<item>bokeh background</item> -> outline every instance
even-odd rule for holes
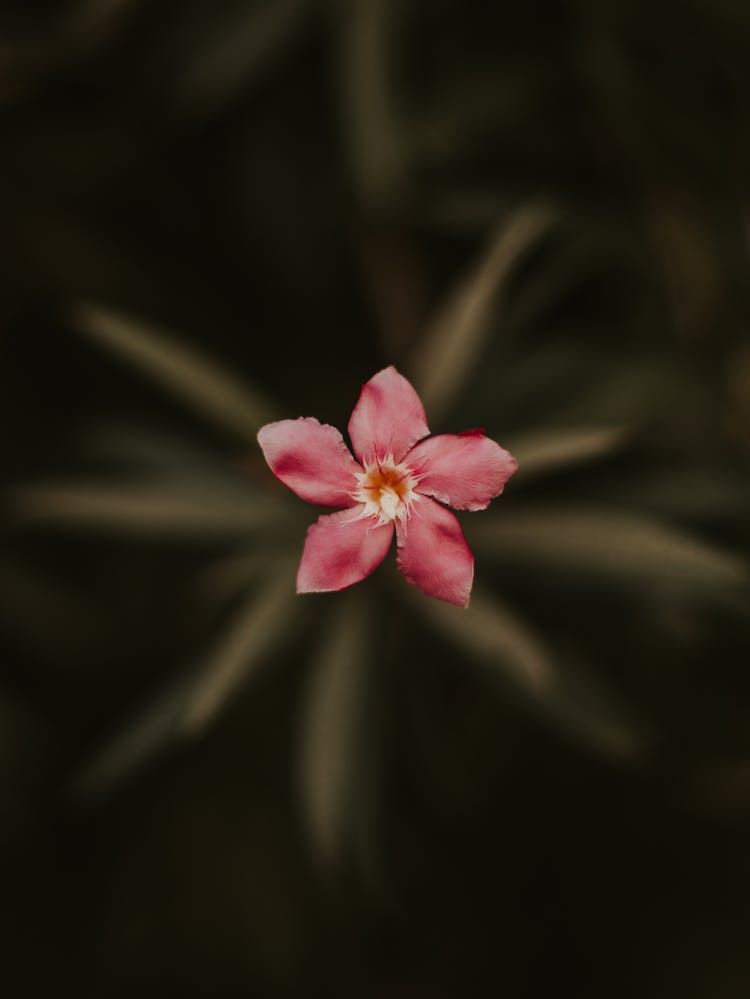
[[[526,4],[397,0],[6,0],[0,6],[0,420],[3,528],[0,547],[0,991],[9,998],[72,990],[80,997],[547,997],[745,999],[750,993],[750,639],[749,591],[750,317],[750,9],[744,0],[539,0]],[[254,440],[266,420],[309,414],[344,428],[363,381],[394,362],[422,392],[433,432],[481,426],[518,456],[521,470],[487,513],[460,515],[478,563],[474,599],[466,612],[422,598],[388,563],[350,592],[301,599],[292,590],[305,528],[317,514],[272,479]]]

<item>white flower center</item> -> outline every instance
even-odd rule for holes
[[[391,458],[388,458],[367,466],[363,472],[357,474],[359,485],[354,497],[357,501],[365,504],[364,516],[375,516],[382,525],[398,518],[404,521],[415,498],[416,479],[406,464],[395,464]]]

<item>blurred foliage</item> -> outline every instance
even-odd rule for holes
[[[33,4],[0,4],[0,207],[4,221],[0,307],[4,526],[0,556],[0,824],[4,993],[40,996],[64,984],[83,996],[545,996],[563,986],[578,996],[744,999],[750,991],[750,864],[749,398],[750,8],[739,0],[575,0],[524,5],[373,0],[73,0]],[[293,594],[295,567],[312,511],[272,480],[254,441],[258,426],[275,417],[310,415],[344,428],[362,381],[393,362],[419,387],[433,432],[482,426],[520,459],[519,473],[486,514],[460,516],[478,567],[468,612],[424,599],[386,562],[370,580],[345,593],[305,599]]]

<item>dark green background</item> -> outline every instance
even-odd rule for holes
[[[750,625],[747,581],[750,427],[750,129],[750,8],[741,0],[578,0],[504,4],[379,0],[78,0],[38,3],[0,3],[0,422],[3,528],[0,544],[0,990],[10,998],[72,991],[80,997],[546,997],[745,999],[750,993]],[[478,563],[475,601],[465,614],[426,600],[398,577],[393,560],[350,593],[297,599],[291,589],[306,526],[318,514],[275,484],[253,440],[263,417],[310,415],[344,428],[362,382],[392,362],[423,391],[434,432],[481,426],[519,456],[521,470],[489,512],[460,516]]]

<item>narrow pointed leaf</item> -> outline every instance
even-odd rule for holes
[[[192,121],[209,115],[239,92],[243,92],[283,55],[285,50],[304,24],[305,16],[312,8],[311,0],[275,0],[271,3],[236,5],[220,15],[216,24],[208,26],[190,48],[188,63],[184,69],[176,72],[171,89],[174,98]]]
[[[626,443],[628,430],[621,426],[595,426],[566,429],[540,430],[509,439],[504,443],[520,463],[514,484],[537,476],[554,473],[569,467],[602,458],[618,450]]]
[[[720,467],[712,468],[709,475],[705,468],[699,465],[691,467],[671,467],[650,471],[643,471],[637,476],[617,475],[596,486],[597,499],[614,495],[625,505],[648,510],[653,516],[705,520],[727,523],[728,520],[744,520],[750,507],[750,485],[741,474]]]
[[[112,736],[103,742],[77,770],[68,782],[66,790],[73,797],[89,797],[104,794],[129,778],[170,747],[180,741],[179,723],[185,700],[193,674],[182,676],[151,699],[117,728]]]
[[[281,640],[294,620],[295,606],[289,572],[285,570],[269,580],[266,590],[247,598],[214,649],[168,684],[122,724],[111,738],[105,741],[79,769],[68,784],[68,792],[73,795],[89,796],[104,793],[128,778],[160,754],[199,732],[213,720],[232,695],[269,654],[277,640]]]
[[[340,90],[345,99],[344,114],[353,168],[364,199],[376,203],[398,191],[403,178],[405,147],[401,124],[396,116],[389,77],[390,37],[393,0],[363,0],[363,2],[340,5],[342,32],[340,52],[342,81]]]
[[[197,581],[197,589],[203,598],[212,603],[218,603],[231,599],[255,582],[264,572],[268,572],[278,557],[278,550],[263,550],[256,544],[251,549],[245,550],[233,548],[225,557],[218,559],[200,575]]]
[[[300,750],[300,768],[302,804],[312,844],[322,865],[331,865],[342,858],[355,821],[356,771],[361,759],[361,740],[371,645],[369,638],[367,607],[359,594],[349,593],[331,619],[312,667],[311,679],[304,706]]]
[[[272,409],[258,393],[171,335],[145,322],[99,307],[84,303],[73,309],[72,320],[81,333],[116,353],[219,425],[246,440],[254,442],[258,428],[273,418]]]
[[[501,516],[488,517],[471,532],[471,540],[478,553],[501,560],[512,559],[564,571],[576,570],[595,575],[669,585],[679,588],[705,588],[742,586],[748,582],[747,566],[741,558],[661,522],[627,512],[612,512],[599,509],[541,509],[517,511],[504,510]]]
[[[405,592],[417,610],[441,632],[452,638],[478,659],[491,663],[522,687],[539,693],[553,683],[555,679],[553,663],[540,641],[513,613],[498,600],[491,598],[475,586],[468,609],[456,608],[441,602],[414,595],[410,590]]]
[[[585,669],[580,664],[567,662],[560,667],[558,685],[541,700],[540,711],[550,719],[558,729],[577,742],[585,745],[602,755],[626,763],[639,763],[646,757],[654,741],[652,727],[628,705],[615,690],[610,688],[601,670]]]
[[[202,446],[184,435],[153,427],[121,426],[104,424],[87,428],[80,434],[80,451],[88,459],[92,459],[99,465],[110,467],[114,465],[124,466],[131,472],[163,477],[165,483],[170,479],[188,484],[209,480],[227,488],[238,486],[242,476],[246,474],[240,463],[213,447]]]
[[[501,227],[478,266],[457,289],[440,311],[413,353],[410,366],[416,386],[431,418],[440,417],[466,387],[471,372],[478,363],[490,328],[492,313],[504,284],[515,266],[559,218],[559,213],[547,204],[532,202],[516,211]]]
[[[566,667],[564,671],[554,662],[541,637],[497,599],[475,588],[469,609],[464,611],[431,601],[413,602],[427,619],[451,640],[467,652],[474,661],[487,665],[509,680],[530,710],[548,720],[568,736],[600,753],[625,760],[632,760],[642,756],[647,744],[643,728],[602,684],[593,677]]]
[[[179,723],[180,730],[192,734],[201,730],[209,724],[282,638],[293,632],[293,623],[300,605],[293,588],[293,573],[284,565],[266,584],[260,593],[254,595],[244,604],[231,623],[225,636],[203,667],[197,681],[192,687]]]
[[[256,498],[251,490],[242,493],[195,485],[189,491],[182,486],[146,482],[107,485],[82,483],[17,486],[6,493],[6,505],[19,523],[40,522],[49,526],[124,533],[204,538],[241,535],[279,523],[284,514],[284,507],[270,500]]]

